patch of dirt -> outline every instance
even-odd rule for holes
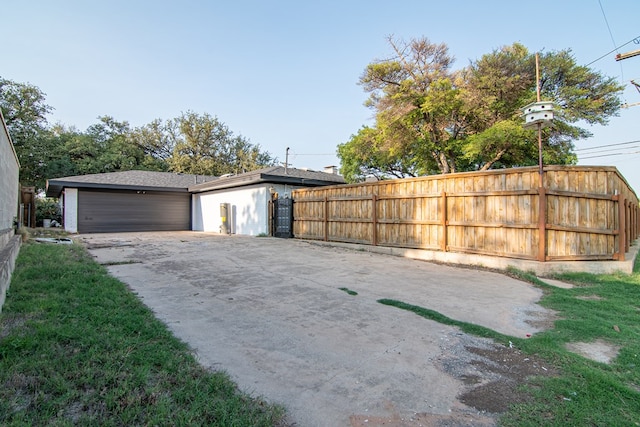
[[[2,317],[0,317],[0,340],[8,336],[13,333],[16,329],[22,328],[29,318],[30,317],[20,314],[10,314],[4,313]]]
[[[468,410],[452,412],[449,420],[451,424],[436,423],[427,425],[465,425],[464,420],[470,409],[483,419],[492,419],[494,424],[500,414],[506,412],[511,405],[527,401],[530,395],[525,391],[521,390],[521,386],[531,382],[532,377],[547,376],[554,376],[558,374],[557,370],[538,357],[527,355],[511,345],[497,344],[491,340],[474,337],[459,333],[458,340],[446,347],[440,363],[443,370],[463,382],[466,386],[464,391],[458,395],[458,401]],[[478,418],[473,425],[481,425]]]
[[[353,415],[350,419],[350,426],[355,427],[390,427],[427,426],[438,427],[495,426],[500,415],[508,410],[511,405],[527,401],[529,397],[528,393],[520,389],[522,385],[530,384],[533,377],[558,375],[558,370],[537,357],[524,354],[516,348],[495,343],[491,340],[472,336],[458,332],[446,335],[441,342],[442,353],[434,363],[440,369],[463,383],[463,392],[459,395],[448,413],[415,413],[410,416],[402,416],[391,408],[386,408],[393,414],[389,416],[377,416]]]
[[[539,279],[549,285],[560,288],[565,289],[570,289],[574,288],[574,285],[570,283],[555,279],[540,277],[539,278]]]
[[[582,300],[588,301],[590,300],[595,301],[599,301],[605,299],[597,295],[585,295],[583,296],[578,296],[575,298]]]
[[[592,342],[575,342],[566,344],[566,349],[568,350],[595,361],[608,364],[612,360],[616,358],[621,348],[601,339],[599,339]]]
[[[471,361],[471,365],[480,372],[478,384],[458,397],[461,402],[478,410],[497,414],[506,412],[512,404],[525,402],[528,398],[528,394],[518,388],[522,385],[528,383],[531,377],[542,376],[554,376],[558,374],[557,370],[535,356],[524,354],[516,348],[512,348],[501,345],[494,345],[492,349],[483,348],[467,347],[470,352],[481,357],[480,359]]]
[[[540,331],[549,330],[553,329],[556,321],[562,319],[557,311],[550,309],[546,309],[545,313],[535,312],[528,312],[527,314],[530,318],[524,321],[533,327],[536,331]]]

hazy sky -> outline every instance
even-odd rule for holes
[[[188,110],[214,115],[236,132],[284,161],[286,147],[290,147],[292,166],[316,169],[339,163],[335,154],[337,145],[346,141],[364,125],[372,123],[372,111],[362,105],[368,96],[357,83],[368,62],[391,56],[386,36],[406,39],[425,37],[436,43],[445,42],[456,59],[455,70],[501,46],[521,42],[532,52],[572,49],[578,63],[586,65],[622,45],[621,53],[640,49],[638,18],[637,0],[477,1],[450,1],[409,0],[394,2],[373,0],[273,1],[158,1],[114,0],[110,1],[4,0],[0,8],[2,41],[0,77],[34,84],[47,94],[47,103],[56,108],[49,119],[84,130],[104,114],[138,127],[158,118],[171,119]],[[640,140],[640,106],[625,109],[605,127],[591,127],[594,138],[576,143],[581,164],[616,166],[636,190],[640,192],[640,142],[620,145],[613,152],[587,148]],[[616,63],[613,52],[590,66],[626,84],[624,100],[630,104],[640,102],[640,93],[629,82],[634,79],[640,83],[640,56]]]

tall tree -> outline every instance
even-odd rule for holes
[[[238,173],[274,165],[276,160],[267,152],[261,151],[260,146],[252,144],[242,136],[236,135],[223,123],[216,117],[206,114],[200,114],[189,111],[174,119],[166,121],[156,120],[136,130],[133,135],[136,144],[152,157],[165,161],[170,171],[186,173],[212,175],[220,175],[230,173]]]
[[[378,167],[376,175],[395,176],[398,170],[410,171],[408,175],[451,172],[537,164],[537,144],[534,130],[523,130],[520,108],[536,100],[535,58],[520,43],[504,47],[482,57],[462,70],[451,72],[452,58],[444,44],[433,44],[424,38],[404,43],[388,38],[393,54],[392,58],[370,64],[359,81],[370,95],[367,105],[376,110],[376,123],[366,135],[376,134],[376,143],[369,146],[371,158],[394,158],[393,162],[370,162],[359,156],[363,139],[360,133],[337,148],[343,165],[342,171],[355,179],[361,179]],[[544,53],[539,60],[542,65],[541,88],[543,99],[554,101],[558,107],[554,126],[545,130],[544,163],[565,164],[574,163],[573,141],[590,135],[579,123],[606,124],[610,117],[617,114],[621,105],[619,97],[622,87],[613,80],[576,63],[569,50]]]
[[[388,41],[394,53],[393,58],[369,64],[360,79],[360,83],[370,95],[367,105],[376,110],[376,128],[386,136],[386,147],[391,151],[405,151],[419,142],[441,173],[445,173],[456,170],[457,147],[450,143],[455,129],[450,129],[461,106],[458,92],[453,83],[453,75],[450,68],[455,58],[449,54],[447,45],[431,43],[427,38],[413,39],[409,42],[397,41],[389,36]]]
[[[520,108],[536,100],[535,55],[529,53],[524,46],[516,43],[485,55],[461,72],[464,76],[463,90],[468,109],[474,113],[470,116],[468,138],[464,144],[465,157],[477,168],[486,170],[492,167],[517,166],[537,164],[537,144],[534,130],[523,132],[520,128],[522,121]],[[540,56],[540,87],[542,99],[555,101],[555,126],[544,130],[544,161],[548,164],[571,164],[576,162],[573,141],[592,136],[589,131],[579,126],[580,122],[605,125],[611,116],[617,115],[621,104],[619,95],[623,88],[612,78],[604,76],[584,66],[577,65],[569,50],[546,52]]]
[[[38,189],[43,189],[46,178],[46,169],[52,153],[55,153],[58,147],[56,138],[47,130],[47,114],[53,110],[45,101],[45,94],[36,86],[26,83],[20,83],[5,79],[0,77],[0,106],[21,165],[20,176],[21,183],[28,186],[34,186]]]

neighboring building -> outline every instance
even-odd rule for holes
[[[133,170],[129,171],[73,176],[48,180],[46,193],[48,197],[60,198],[63,209],[63,224],[65,229],[70,232],[90,233],[95,232],[156,231],[190,230],[191,219],[189,186],[215,179],[215,177],[164,172],[142,171]]]
[[[222,218],[221,205],[228,204],[229,212],[228,216],[230,232],[234,234],[256,235],[269,233],[269,203],[276,194],[280,198],[289,198],[292,190],[299,188],[344,184],[344,178],[336,173],[334,168],[330,169],[330,173],[276,166],[236,175],[224,176],[209,182],[189,187],[189,191],[192,195],[192,229],[198,231],[208,231],[221,232]]]
[[[15,263],[20,247],[20,235],[15,235],[14,228],[17,222],[19,195],[19,171],[20,165],[14,147],[1,111],[0,112],[0,311],[5,300],[6,290],[8,289]]]
[[[218,177],[146,171],[131,171],[75,176],[48,180],[46,195],[61,198],[64,228],[68,231],[81,233],[104,232],[188,230],[220,232],[222,223],[221,205],[228,209],[229,231],[235,234],[256,235],[269,232],[269,203],[274,196],[288,198],[292,189],[331,185],[346,183],[336,172],[334,168],[329,169],[332,173],[321,172],[276,166],[241,174]]]

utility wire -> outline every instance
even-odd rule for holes
[[[604,18],[606,25],[612,41],[614,47],[616,45],[612,32],[605,13],[601,0],[597,0],[599,1],[600,8]]]
[[[640,44],[640,36],[638,36],[619,46],[610,51],[586,65],[586,67],[587,67],[600,60],[604,58],[612,53],[617,51],[618,49],[623,47],[633,42],[633,43]]]
[[[640,148],[640,145],[633,145],[633,146],[617,148],[613,148],[600,150],[592,151],[588,153],[585,153],[585,155],[589,155],[597,153],[603,153],[621,151],[619,150],[635,148]]]
[[[603,7],[602,4],[601,0],[597,0],[599,1],[600,8],[602,12],[607,28],[611,38],[612,43],[615,49],[616,44],[607,18]],[[623,70],[622,63],[620,63],[620,72],[621,70],[620,80],[624,80],[624,74]]]
[[[626,155],[635,154],[639,154],[640,152],[640,151],[632,151],[630,152],[618,153],[608,154],[598,155],[592,156],[580,157],[580,160],[595,158],[607,157],[616,156]]]
[[[640,140],[636,140],[632,141],[619,143],[609,144],[585,148],[577,149],[573,150],[576,152],[581,151],[591,150],[601,148],[611,147],[631,144],[638,143],[640,142]]]

